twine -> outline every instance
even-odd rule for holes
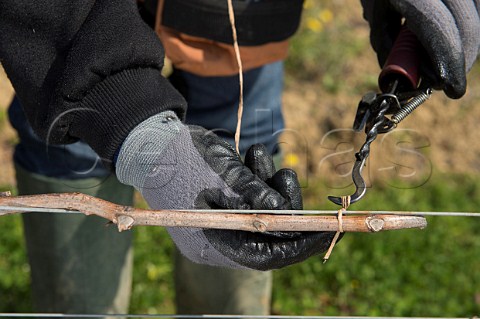
[[[342,196],[342,208],[339,209],[337,213],[338,225],[338,229],[333,238],[328,250],[323,258],[323,263],[327,262],[340,235],[340,234],[344,232],[343,227],[343,214],[350,205],[351,198],[348,194],[347,196]]]
[[[240,85],[239,92],[240,90],[239,97],[239,104],[237,114],[237,125],[235,135],[235,145],[237,153],[240,154],[239,149],[240,138],[242,118],[243,112],[243,69],[237,37],[237,33],[235,23],[234,11],[233,7],[232,0],[227,0],[228,4],[228,10],[229,18],[232,30],[233,44],[239,71],[239,87]]]

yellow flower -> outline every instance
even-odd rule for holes
[[[321,22],[321,21],[318,20],[313,18],[307,18],[307,22],[306,22],[308,29],[310,29],[312,31],[317,33],[322,31],[323,30],[323,26]]]
[[[331,10],[327,9],[322,9],[319,14],[319,18],[322,22],[327,23],[331,22],[333,19],[333,14]]]
[[[298,165],[299,161],[299,157],[295,154],[294,153],[290,153],[286,155],[284,160],[287,167],[294,167]]]
[[[147,267],[147,278],[150,280],[157,280],[160,276],[159,277],[160,273],[159,268],[152,264],[148,264]]]

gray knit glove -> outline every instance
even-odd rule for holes
[[[480,24],[479,13],[480,5],[479,1],[465,0],[361,0],[364,8],[364,16],[369,22],[371,29],[371,42],[374,49],[377,53],[380,65],[383,66],[394,41],[399,31],[402,17],[406,19],[407,25],[416,35],[426,51],[428,58],[422,65],[422,73],[436,89],[441,89],[451,98],[460,98],[466,93],[466,74],[470,69],[475,61],[479,52],[480,42]]]
[[[302,209],[302,198],[296,175],[292,170],[281,170],[276,173],[271,157],[264,147],[254,147],[247,153],[245,166],[231,145],[211,132],[196,126],[188,126],[181,123],[172,111],[167,111],[146,120],[137,126],[129,135],[121,148],[116,165],[116,173],[121,182],[135,186],[153,209],[179,209],[208,208],[243,209]],[[195,228],[186,228],[172,227],[167,230],[177,246],[186,257],[197,263],[238,268],[265,270],[283,267],[303,260],[327,249],[333,237],[332,232],[309,232],[305,233],[293,232],[255,233],[242,231],[210,230]]]

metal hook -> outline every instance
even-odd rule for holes
[[[352,171],[352,179],[355,185],[356,189],[354,193],[350,197],[350,203],[354,203],[361,199],[365,195],[366,191],[366,185],[365,181],[362,176],[362,171],[366,161],[366,155],[361,159],[359,153],[356,154],[357,159],[354,164]],[[342,205],[342,198],[335,196],[328,196],[329,200],[338,205]]]

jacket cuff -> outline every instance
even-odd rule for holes
[[[186,101],[160,73],[159,69],[140,68],[125,70],[110,76],[95,86],[83,99],[79,107],[75,112],[74,118],[69,128],[69,134],[74,137],[79,138],[89,144],[110,170],[114,171],[113,162],[114,155],[128,135],[139,123],[152,116],[167,110],[174,111],[180,119],[183,119],[186,108]]]

